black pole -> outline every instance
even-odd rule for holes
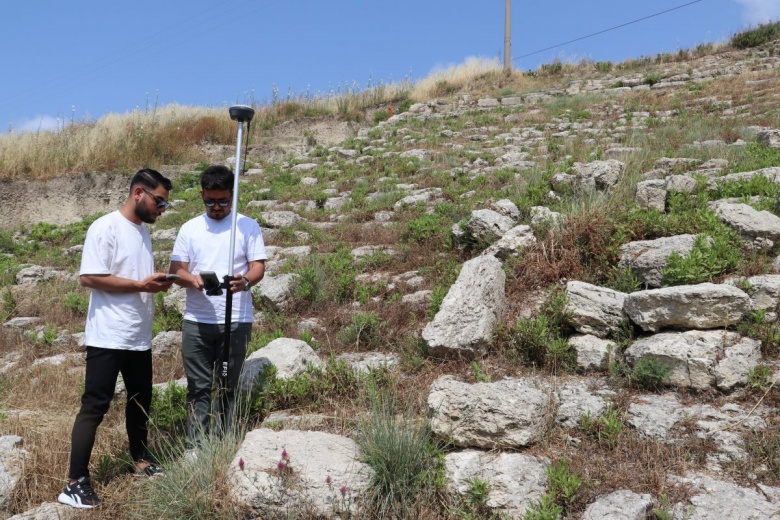
[[[226,293],[225,310],[225,322],[224,327],[221,368],[219,377],[218,390],[220,402],[220,423],[223,433],[229,425],[227,423],[230,389],[228,383],[228,372],[230,353],[231,330],[232,324],[232,310],[233,294],[230,287],[230,282],[234,277],[229,274],[224,276],[224,284]]]
[[[241,159],[241,140],[244,122],[250,123],[254,113],[254,109],[244,105],[236,105],[229,108],[230,118],[238,122],[237,141],[234,174],[233,201],[231,206],[232,220],[228,266],[229,273],[224,276],[224,286],[226,291],[225,314],[225,328],[223,338],[221,367],[218,379],[218,396],[220,400],[220,423],[223,433],[229,426],[227,422],[230,390],[228,382],[228,373],[230,354],[230,345],[232,321],[232,308],[233,294],[230,287],[230,282],[234,280],[235,250],[235,240],[237,223],[239,178],[242,172]]]

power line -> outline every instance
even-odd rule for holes
[[[584,36],[561,43],[553,45],[549,47],[516,57],[511,61],[514,61],[565,45],[617,29],[664,14],[683,8],[702,1],[703,0],[693,0],[693,1],[659,12],[637,19]]]

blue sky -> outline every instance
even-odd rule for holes
[[[275,85],[281,95],[337,91],[349,86],[420,78],[473,57],[503,58],[505,0],[132,0],[8,0],[0,8],[0,132],[57,128],[62,122],[95,120],[108,113],[125,113],[157,103],[208,106],[270,101]],[[763,22],[780,20],[780,0],[512,0],[512,55],[514,68],[527,71],[554,60],[577,61],[583,58],[616,61],[695,47],[701,43],[726,41],[733,33]],[[651,18],[571,43],[559,44],[647,17]]]

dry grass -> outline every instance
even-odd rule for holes
[[[615,265],[617,258],[618,236],[614,210],[608,213],[597,209],[590,209],[582,213],[569,216],[556,231],[550,230],[535,244],[526,249],[521,262],[516,263],[513,267],[511,286],[515,290],[528,290],[542,288],[568,280],[578,280],[596,284],[607,274],[602,271],[603,265]]]
[[[208,143],[229,143],[233,139],[234,127],[221,112],[214,109],[169,105],[158,109],[144,112],[138,111],[122,115],[110,114],[93,123],[80,123],[68,125],[55,132],[13,133],[0,135],[0,170],[4,179],[26,178],[39,179],[70,173],[100,171],[135,170],[143,166],[196,161],[197,146]]]

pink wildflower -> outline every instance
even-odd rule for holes
[[[343,485],[339,488],[339,492],[340,492],[342,496],[345,496],[348,490],[348,487]]]
[[[238,465],[239,469],[243,471],[244,469],[245,463],[243,459],[244,458],[240,458],[238,462]]]
[[[286,465],[284,462],[285,461],[279,461],[277,464],[277,469],[281,471],[282,471],[285,469]]]
[[[327,476],[326,477],[325,482],[328,486],[329,485],[332,483],[332,479],[330,475],[329,475]]]
[[[285,449],[283,449],[281,456],[283,460],[289,460],[289,456]]]

